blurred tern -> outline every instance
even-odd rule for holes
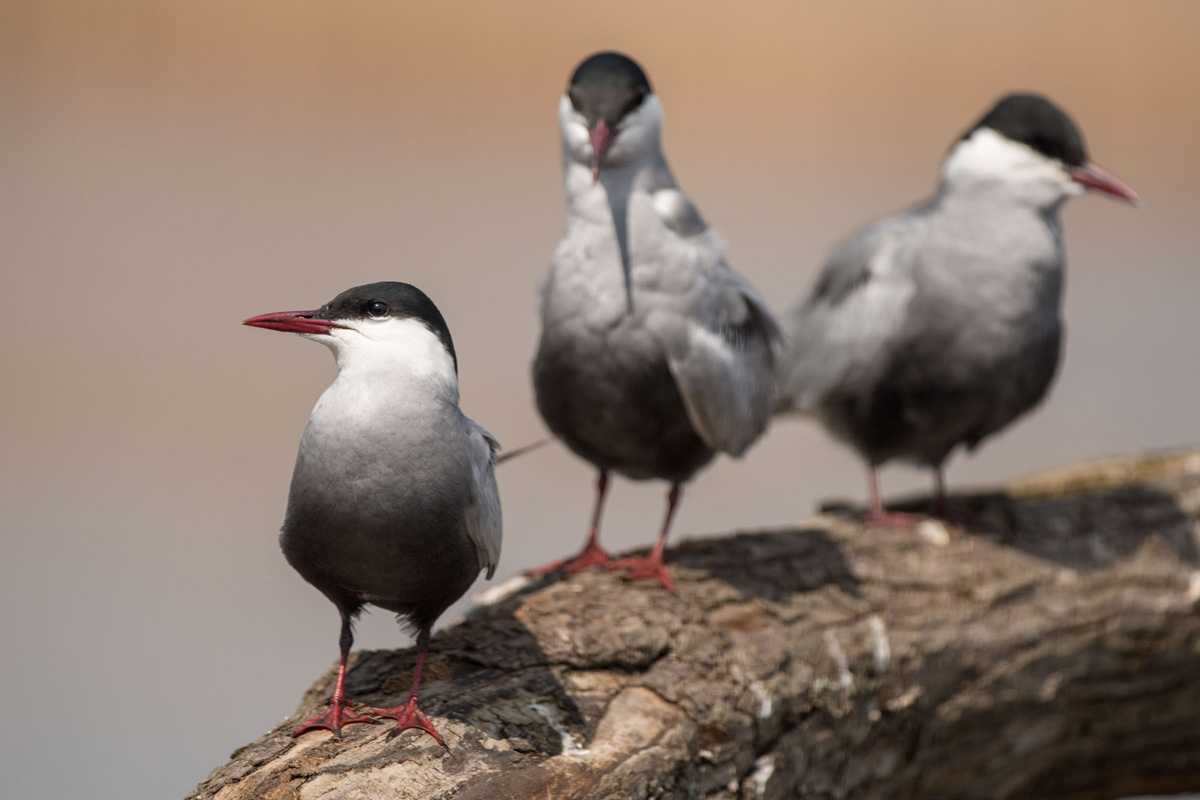
[[[301,334],[332,349],[339,374],[318,400],[303,434],[295,466],[280,543],[289,564],[336,605],[341,616],[340,667],[330,706],[295,729],[293,737],[313,729],[328,729],[339,735],[342,724],[397,720],[392,736],[409,727],[427,732],[445,747],[445,742],[419,707],[418,692],[434,620],[468,589],[482,569],[492,576],[501,550],[501,512],[493,471],[499,446],[494,438],[460,411],[455,349],[444,319],[432,301],[418,289],[405,283],[381,282],[349,289],[318,310],[269,314],[245,320],[246,325]],[[409,700],[397,708],[351,712],[344,690],[347,659],[352,643],[352,622],[368,603],[389,610],[416,630],[418,653]]]
[[[1067,198],[1092,189],[1138,206],[1137,194],[1089,160],[1081,134],[1069,117],[1049,100],[1036,94],[1011,94],[1001,99],[952,149],[943,166],[937,196],[915,209],[870,225],[834,250],[810,295],[784,321],[791,343],[779,366],[779,411],[814,414],[832,435],[856,449],[869,465],[870,521],[908,524],[912,516],[885,512],[878,486],[878,466],[895,458],[933,468],[936,480],[935,512],[947,513],[943,466],[950,453],[961,444],[971,449],[1033,408],[1045,396],[1061,359],[1063,263],[1059,211]]]
[[[662,108],[639,64],[619,53],[605,52],[588,57],[575,71],[558,106],[567,204],[567,227],[542,288],[542,335],[532,371],[538,407],[549,428],[578,455],[599,469],[597,497],[586,547],[579,556],[542,567],[534,573],[577,570],[594,565],[631,566],[628,579],[653,578],[674,592],[662,555],[683,485],[719,451],[739,456],[766,430],[772,407],[773,344],[778,335],[777,324],[756,290],[726,265],[721,242],[674,181],[661,149]],[[670,481],[667,514],[650,557],[613,562],[599,544],[600,518],[612,470],[636,480],[655,479]]]

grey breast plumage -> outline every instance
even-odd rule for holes
[[[500,522],[498,495],[494,478],[495,440],[471,420],[444,407],[437,413],[414,410],[398,413],[389,426],[339,431],[329,410],[318,407],[306,430],[296,462],[280,544],[290,564],[342,608],[356,608],[368,602],[411,618],[418,624],[435,618],[466,591],[482,569],[491,575],[498,559]]]

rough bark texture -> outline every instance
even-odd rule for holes
[[[795,528],[683,543],[669,557],[680,594],[672,598],[653,583],[625,585],[613,574],[591,571],[560,582],[538,581],[483,606],[435,637],[421,700],[450,749],[412,731],[389,741],[390,726],[347,726],[342,742],[323,731],[289,739],[290,727],[329,698],[332,671],[310,688],[295,715],[211,773],[191,798],[403,798],[477,800],[687,798],[1103,798],[1200,788],[1200,528],[1200,451],[1091,464],[1012,483],[1000,492],[956,497],[956,509],[976,520],[970,536],[952,540],[939,523],[924,523],[910,532],[865,528],[848,514],[827,513]],[[350,697],[374,706],[396,705],[407,692],[415,654],[410,650],[359,652],[347,683]]]

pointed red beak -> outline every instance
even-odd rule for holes
[[[1082,166],[1074,167],[1068,167],[1068,173],[1073,180],[1087,188],[1105,193],[1136,206],[1144,205],[1138,195],[1127,185],[1119,179],[1103,170],[1096,164],[1090,162]]]
[[[347,327],[325,319],[316,317],[317,310],[303,311],[281,312],[256,316],[246,320],[241,324],[273,330],[303,334],[328,334],[331,329]]]
[[[598,180],[598,175],[607,152],[615,141],[618,131],[609,127],[606,121],[600,120],[589,130],[593,153],[591,166],[594,185]]]

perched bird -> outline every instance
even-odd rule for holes
[[[630,566],[629,579],[654,578],[673,593],[673,583],[663,561],[663,551],[682,486],[719,451],[740,456],[767,428],[772,407],[773,344],[779,328],[755,288],[725,265],[721,242],[675,183],[661,148],[662,107],[640,65],[622,54],[603,51],[579,64],[558,107],[567,200],[567,227],[541,291],[542,334],[533,367],[537,405],[550,430],[599,471],[598,491],[587,544],[581,555],[534,570],[539,573],[614,564],[598,542],[598,528],[612,470],[636,480],[657,479],[671,482],[667,512],[656,545],[648,558],[617,561],[614,566]]]
[[[857,450],[869,465],[870,521],[908,524],[912,516],[885,512],[878,486],[878,466],[895,458],[927,466],[936,472],[936,513],[947,512],[943,468],[947,456],[961,444],[971,449],[1034,407],[1045,395],[1059,364],[1062,336],[1063,255],[1058,211],[1067,198],[1092,188],[1133,204],[1140,202],[1133,190],[1089,161],[1081,133],[1065,113],[1042,95],[1017,93],[1005,96],[962,137],[946,158],[937,195],[917,208],[871,224],[834,250],[809,296],[784,320],[790,344],[778,367],[779,411],[814,414],[831,434]]]
[[[436,305],[419,289],[400,282],[380,282],[348,289],[318,310],[268,314],[245,320],[246,325],[301,334],[332,349],[339,374],[316,403],[301,439],[279,543],[290,565],[334,603],[341,616],[340,667],[330,706],[295,729],[292,736],[323,727],[339,735],[342,724],[397,720],[392,736],[408,728],[426,731],[445,747],[445,742],[419,707],[418,694],[422,669],[429,648],[431,627],[440,614],[468,589],[482,569],[492,576],[501,550],[501,513],[494,472],[498,441],[460,411],[456,354],[448,328]],[[353,712],[345,696],[344,682],[354,620],[368,602],[392,612],[417,631],[418,653],[409,700],[400,707]]]

